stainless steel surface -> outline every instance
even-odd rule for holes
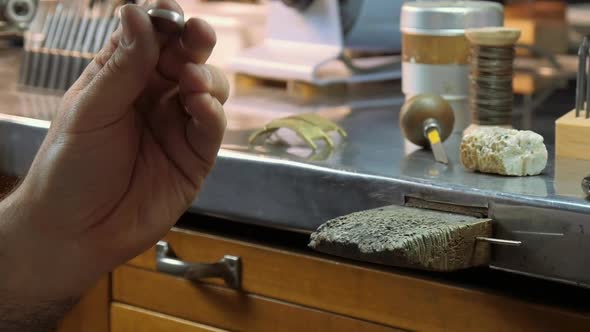
[[[418,34],[441,35],[462,35],[467,28],[502,26],[503,22],[503,8],[500,4],[488,1],[414,1],[405,3],[402,8],[401,17],[401,31],[405,33]]]
[[[298,104],[285,97],[273,99],[270,92],[244,99],[234,95],[227,109],[229,121],[227,133],[215,167],[190,211],[271,227],[284,228],[302,232],[311,232],[327,220],[353,212],[390,205],[404,205],[409,198],[486,209],[493,220],[496,232],[494,238],[524,242],[520,247],[493,246],[492,267],[590,287],[590,233],[586,233],[590,225],[590,203],[580,188],[580,180],[589,173],[590,161],[555,159],[552,146],[555,115],[536,113],[533,129],[546,137],[550,154],[549,167],[538,177],[506,177],[466,172],[459,162],[459,136],[453,135],[444,144],[449,156],[449,166],[434,161],[430,152],[405,142],[398,126],[398,113],[403,101],[398,85],[389,89],[398,96],[396,105],[391,107],[353,108],[313,105],[320,114],[340,124],[350,135],[331,152],[313,154],[311,150],[300,144],[289,147],[271,146],[251,148],[246,144],[250,134],[273,118],[310,110],[311,106]],[[20,93],[9,82],[16,81],[15,58],[0,57],[0,71],[5,78],[0,85],[0,144],[0,173],[25,175],[43,139],[57,106],[51,97]],[[555,165],[568,164],[568,174],[556,176]]]
[[[171,34],[179,34],[183,31],[185,22],[184,17],[180,14],[171,10],[159,9],[148,9],[148,14],[151,18],[152,22],[158,31]]]
[[[236,256],[226,255],[219,261],[214,263],[188,263],[178,259],[167,242],[163,241],[159,241],[156,246],[156,267],[157,271],[194,281],[207,278],[220,278],[224,280],[227,286],[236,289],[241,289],[241,258]]]
[[[516,247],[522,245],[522,241],[518,241],[499,239],[496,238],[480,237],[475,238],[479,241],[481,241],[499,245],[511,246]]]

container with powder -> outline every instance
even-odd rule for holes
[[[402,89],[407,100],[416,94],[427,93],[439,94],[450,103],[455,113],[455,119],[454,132],[462,132],[471,122],[468,106],[469,86],[469,44],[465,36],[465,29],[480,27],[495,27],[503,25],[503,6],[497,3],[484,1],[417,1],[404,4],[401,15],[402,49],[403,60],[402,71]]]

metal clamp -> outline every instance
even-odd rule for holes
[[[225,282],[227,286],[236,289],[241,289],[241,258],[236,256],[226,255],[219,261],[214,263],[188,263],[178,259],[167,242],[163,241],[159,241],[156,246],[156,267],[157,271],[194,281],[206,278],[222,278]]]

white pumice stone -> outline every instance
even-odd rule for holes
[[[517,176],[527,176],[540,174],[545,168],[547,164],[548,153],[542,136],[532,131],[522,131],[497,127],[485,127],[476,129],[464,136],[461,144],[460,151],[461,161],[465,168],[474,171],[504,175]]]

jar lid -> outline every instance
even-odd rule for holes
[[[435,35],[454,35],[463,34],[466,28],[492,27],[503,26],[503,6],[498,3],[486,1],[416,1],[405,3],[402,8],[400,22],[401,31],[405,33],[409,33]]]

